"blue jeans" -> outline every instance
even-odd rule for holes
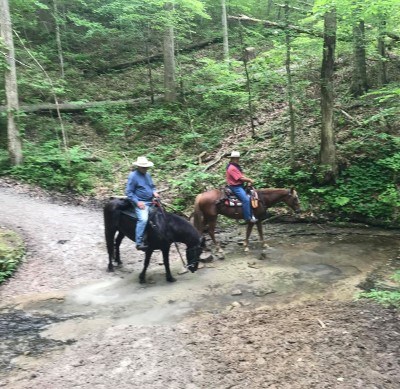
[[[147,225],[149,214],[150,206],[153,204],[150,202],[145,202],[145,206],[146,205],[145,209],[140,209],[139,207],[135,206],[135,212],[138,219],[137,221],[135,233],[135,240],[137,245],[141,245],[143,242],[143,236]]]
[[[249,221],[251,218],[251,211],[250,198],[247,194],[243,186],[229,186],[229,187],[236,196],[242,203],[243,212],[243,216],[244,220]]]

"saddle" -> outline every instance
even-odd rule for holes
[[[122,198],[123,203],[121,207],[121,213],[129,217],[135,221],[139,220],[138,219],[135,210],[135,206],[126,198]],[[158,202],[157,201],[153,201],[153,203],[151,207],[150,206],[149,216],[155,211],[155,207],[159,207],[160,206]]]
[[[226,206],[229,207],[238,207],[242,206],[242,202],[238,199],[228,186],[225,186],[222,192],[223,192],[224,196],[220,201],[222,203]],[[259,204],[258,194],[257,194],[256,190],[251,187],[247,187],[246,190],[247,194],[250,196],[250,200],[251,206],[253,209],[257,208]]]

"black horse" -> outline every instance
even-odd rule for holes
[[[172,282],[177,281],[171,274],[169,263],[169,253],[171,244],[175,242],[180,242],[186,244],[186,256],[188,269],[193,273],[198,269],[198,265],[204,244],[204,240],[199,232],[185,219],[177,215],[167,212],[162,207],[153,207],[149,216],[149,221],[146,230],[148,244],[148,248],[145,253],[145,258],[144,267],[139,277],[141,283],[145,283],[145,274],[150,262],[150,259],[153,252],[158,249],[162,251],[167,281]],[[122,240],[126,236],[133,241],[135,241],[135,234],[136,220],[132,215],[130,202],[126,199],[111,199],[104,207],[104,220],[106,244],[109,256],[108,270],[113,272],[114,268],[112,261],[114,259],[117,265],[121,265],[120,252],[119,248]]]

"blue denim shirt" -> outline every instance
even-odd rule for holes
[[[153,194],[156,190],[155,186],[149,173],[143,174],[136,169],[129,174],[125,192],[130,201],[136,205],[138,201],[151,202],[153,198]]]

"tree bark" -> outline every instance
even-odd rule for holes
[[[365,29],[364,20],[357,20],[353,26],[353,69],[352,80],[350,89],[353,96],[358,97],[362,95],[368,91],[367,71],[366,62],[365,37]]]
[[[334,108],[334,95],[333,84],[334,64],[336,40],[336,10],[332,9],[325,14],[324,19],[324,32],[323,57],[321,71],[321,107],[322,123],[321,134],[320,157],[320,166],[323,170],[324,174],[324,182],[334,182],[337,175],[337,166],[333,116]]]
[[[386,25],[386,21],[382,20],[379,27],[378,46],[379,61],[378,68],[378,84],[379,86],[383,86],[387,84],[388,82],[387,74],[386,53],[386,48],[384,40],[385,31]]]
[[[64,64],[63,51],[61,37],[60,29],[59,16],[57,1],[58,0],[53,0],[53,6],[54,14],[55,26],[56,38],[58,54],[60,66],[60,70],[61,76],[64,79],[65,74],[64,69]]]
[[[171,20],[170,20],[168,25],[166,27],[164,33],[164,44],[163,48],[164,62],[164,77],[165,99],[168,102],[172,102],[176,101],[177,97],[176,84],[176,67],[175,60],[174,37],[174,29]],[[173,19],[172,18],[173,3],[166,3],[165,8],[170,15],[170,19]]]
[[[285,62],[287,79],[287,92],[289,112],[290,126],[290,136],[291,152],[290,150],[291,158],[291,164],[294,168],[295,160],[295,123],[293,103],[294,98],[293,95],[293,90],[291,70],[291,41],[290,32],[287,28],[285,31],[286,54],[286,58]],[[285,13],[285,23],[289,26],[289,9],[290,9],[288,0],[286,0],[284,9]]]
[[[16,70],[14,45],[13,40],[11,19],[9,9],[9,5],[8,0],[0,0],[0,32],[5,44],[7,68],[5,70],[5,87],[7,103],[7,121],[8,151],[12,165],[20,165],[23,161],[21,136],[17,125],[15,115],[19,108]]]
[[[228,62],[229,60],[229,51],[228,30],[228,25],[227,20],[226,5],[225,0],[221,0],[222,14],[222,20],[223,40],[223,48],[224,60]]]

